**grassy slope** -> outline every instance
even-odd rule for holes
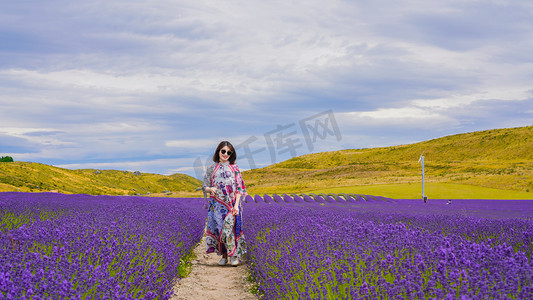
[[[387,196],[395,198],[419,198],[421,194],[419,154],[423,149],[426,161],[426,194],[431,198],[484,198],[533,199],[533,150],[533,126],[482,131],[450,136],[414,144],[379,148],[345,150],[304,155],[264,168],[247,171],[243,173],[250,194],[320,192],[349,192]],[[178,174],[168,176],[144,173],[140,175],[116,170],[102,170],[97,175],[93,169],[71,170],[35,163],[23,162],[0,163],[0,191],[48,191],[55,190],[66,193],[77,193],[118,195],[139,193],[143,194],[164,195],[162,191],[171,191],[173,196],[202,196],[194,189],[202,183],[188,175]]]
[[[518,200],[533,199],[533,193],[527,192],[499,189],[469,185],[446,183],[440,183],[434,182],[425,184],[425,194],[429,195],[429,199],[513,199]],[[350,193],[367,195],[384,196],[396,199],[407,199],[420,198],[421,192],[421,182],[414,184],[388,184],[370,185],[343,187],[336,187],[316,190],[311,192],[318,194],[319,193]]]
[[[482,131],[448,136],[415,144],[378,148],[345,150],[311,154],[297,157],[268,167],[246,171],[243,175],[251,194],[323,191],[329,188],[341,187],[347,190],[372,186],[373,194],[378,195],[387,192],[391,195],[402,195],[402,198],[417,198],[421,197],[420,184],[416,190],[412,186],[421,182],[419,158],[420,152],[424,150],[426,178],[426,184],[442,183],[457,184],[456,190],[464,189],[464,185],[477,186],[476,193],[453,193],[454,189],[446,185],[434,185],[434,195],[456,195],[456,198],[470,198],[483,195],[498,198],[494,191],[479,188],[488,188],[518,192],[515,197],[519,199],[533,199],[533,133],[533,126]],[[425,193],[431,197],[430,189]]]
[[[69,193],[120,195],[133,195],[137,193],[144,194],[161,194],[164,190],[180,196],[193,195],[199,196],[193,190],[201,185],[200,181],[184,174],[175,174],[168,176],[145,173],[137,176],[130,172],[113,170],[100,170],[98,175],[94,169],[69,170],[37,163],[23,162],[12,162],[8,163],[0,163],[0,191],[15,191],[36,192],[57,190],[58,192]]]

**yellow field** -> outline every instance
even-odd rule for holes
[[[533,193],[529,192],[514,191],[460,184],[442,183],[426,183],[425,188],[425,194],[430,199],[496,199],[533,200]],[[421,184],[385,184],[381,185],[376,185],[354,186],[329,188],[310,191],[308,193],[349,193],[362,194],[387,197],[397,199],[421,199]]]
[[[429,198],[480,199],[533,199],[533,134],[533,126],[490,130],[448,136],[414,144],[379,148],[353,149],[316,153],[300,156],[263,168],[244,171],[243,176],[251,194],[263,194],[302,193],[314,191],[342,191],[399,198],[421,198],[421,165],[417,162],[422,150],[425,157],[426,194]]]

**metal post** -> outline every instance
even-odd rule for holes
[[[424,157],[421,153],[419,160],[420,164],[421,162],[422,172],[422,198],[425,204],[426,202],[427,204],[427,196],[425,194],[425,185],[424,162]]]
[[[424,179],[425,181],[424,174],[424,156],[421,156],[422,175],[422,199],[423,197],[424,201],[426,201],[425,194],[425,184]]]

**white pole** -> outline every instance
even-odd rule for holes
[[[422,175],[422,197],[424,200],[425,194],[425,188],[424,183],[425,185],[424,178],[424,156],[421,156]]]

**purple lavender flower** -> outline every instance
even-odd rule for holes
[[[1,213],[8,211],[31,221],[10,230],[7,236],[16,237],[17,247],[13,248],[9,239],[0,239],[0,298],[13,299],[28,298],[31,294],[34,299],[81,299],[83,294],[90,290],[94,298],[106,298],[129,299],[136,298],[155,299],[169,299],[170,291],[178,277],[176,263],[201,239],[205,222],[205,212],[201,207],[203,199],[164,199],[78,195],[14,193],[0,193]],[[48,218],[41,218],[46,211]]]
[[[453,209],[436,201],[430,206],[417,205],[412,202],[400,200],[383,201],[375,197],[366,197],[369,201],[326,203],[307,202],[301,203],[274,202],[268,205],[256,198],[247,209],[246,231],[250,249],[250,260],[249,267],[265,293],[265,299],[294,298],[397,298],[460,299],[517,297],[521,299],[533,297],[533,289],[529,289],[533,272],[531,260],[531,247],[523,245],[524,233],[532,227],[533,205],[523,202],[465,201],[455,200]],[[497,206],[504,203],[503,210],[499,211]],[[492,290],[487,287],[498,281]],[[514,217],[507,217],[504,213],[511,213]],[[520,214],[526,218],[515,218]]]

